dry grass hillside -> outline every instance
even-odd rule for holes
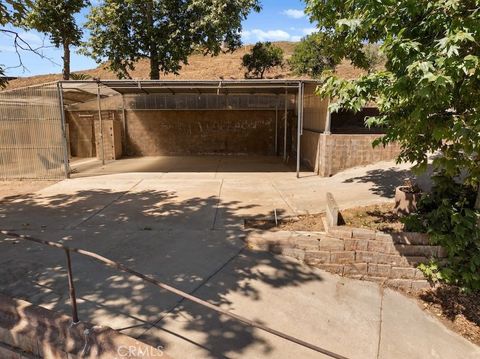
[[[244,78],[244,70],[241,65],[241,57],[251,49],[252,45],[248,45],[239,49],[232,53],[222,54],[214,57],[210,56],[204,56],[200,54],[192,55],[189,60],[189,64],[184,66],[178,75],[170,74],[162,77],[162,79],[179,80],[196,79],[194,80],[238,79]],[[50,74],[21,78],[11,81],[8,86],[8,89],[23,87],[55,81],[61,79],[61,74]],[[346,61],[338,66],[337,71],[339,75],[345,78],[354,78],[360,75],[362,71],[352,66]],[[116,79],[115,74],[101,66],[94,69],[79,71],[79,73],[89,74],[90,76],[102,79]],[[149,64],[147,60],[142,60],[137,63],[136,68],[131,74],[132,78],[137,79],[149,79]],[[266,74],[267,78],[299,78],[292,74],[288,65],[286,65],[282,68],[276,69]],[[288,60],[294,51],[295,43],[291,42],[277,42],[275,44],[284,50],[285,59]]]

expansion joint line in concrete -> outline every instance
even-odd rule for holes
[[[78,223],[73,226],[65,228],[67,229],[75,229],[87,222],[91,219],[96,216],[109,207],[114,203],[119,200],[136,187],[144,180],[142,179],[141,179],[137,182],[131,187],[125,191],[121,192],[120,195],[108,203],[103,207],[93,213],[79,223]]]
[[[216,221],[220,205],[221,201],[221,194],[223,186],[224,180],[225,179],[222,179],[220,185],[219,191],[218,193],[218,197],[215,210],[214,217],[212,225],[211,230],[215,230]]]
[[[284,196],[282,192],[277,188],[273,182],[271,182],[272,187],[274,188],[279,195],[280,197],[285,203],[290,210],[296,215],[298,215],[297,211],[293,208]]]
[[[215,169],[214,178],[215,180],[217,177],[217,175],[220,167],[223,160],[223,158],[219,158]]]
[[[236,258],[242,253],[246,246],[242,246],[239,250],[224,263],[216,270],[195,287],[192,291],[189,292],[190,295],[194,295],[195,293],[212,279],[219,273]],[[176,309],[187,299],[184,298],[180,298],[171,309],[166,311],[158,320],[152,323],[150,328],[147,329],[136,337],[139,338],[146,334],[150,329],[154,328],[159,328],[158,325],[160,322]]]
[[[380,350],[382,334],[383,314],[383,309],[384,293],[384,289],[381,285],[380,287],[380,297],[381,295],[380,304],[379,323],[379,334],[377,348],[377,352],[376,359],[379,359],[380,355]]]

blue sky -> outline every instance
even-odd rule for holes
[[[314,27],[303,13],[304,3],[300,0],[261,0],[263,10],[259,13],[251,13],[248,18],[244,21],[242,37],[244,43],[254,43],[258,41],[297,41],[302,37],[312,32]],[[53,48],[46,37],[42,34],[32,31],[26,32],[18,30],[23,38],[33,47],[46,46],[41,50],[51,61],[39,57],[31,53],[22,52],[22,61],[27,70],[15,66],[19,64],[17,56],[13,48],[13,39],[4,35],[0,36],[0,63],[6,67],[6,74],[10,76],[30,76],[34,75],[61,72],[62,52],[58,49]],[[80,55],[73,48],[71,63],[72,71],[79,71],[95,67],[96,63],[90,58]],[[78,15],[79,24],[84,23],[86,11]]]

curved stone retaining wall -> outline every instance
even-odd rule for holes
[[[397,233],[391,234],[366,229],[354,228],[343,226],[334,226],[328,228],[327,232],[253,232],[248,235],[246,240],[250,248],[256,250],[266,250],[279,254],[299,259],[312,266],[345,276],[382,282],[388,285],[413,290],[423,289],[430,285],[421,271],[416,268],[418,264],[427,262],[432,258],[445,258],[445,252],[442,247],[430,245],[426,235],[418,233]]]

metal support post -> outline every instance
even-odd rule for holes
[[[106,165],[105,164],[105,151],[104,144],[103,125],[101,109],[101,104],[100,87],[100,83],[97,82],[97,100],[98,112],[99,120],[100,134],[100,138],[101,154],[102,166]]]
[[[74,324],[79,322],[77,307],[75,289],[73,279],[73,275],[72,270],[70,253],[69,249],[64,248],[67,260],[67,270],[68,278],[69,294],[71,303],[72,311],[72,320]]]
[[[298,179],[300,176],[300,167],[301,153],[300,155],[301,147],[301,136],[303,132],[303,83],[302,81],[299,85],[298,94],[298,101],[297,106],[298,104],[297,129],[297,152],[296,175]]]
[[[64,155],[64,166],[65,174],[66,178],[70,178],[69,154],[68,148],[69,144],[67,140],[66,125],[65,114],[63,94],[63,88],[61,83],[57,83],[57,88],[59,101],[60,111],[61,123],[62,135]]]

